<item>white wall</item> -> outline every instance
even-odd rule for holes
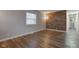
[[[66,28],[68,32],[68,28],[70,24],[69,25],[69,21],[68,14],[72,14],[76,13],[77,15],[75,25],[76,23],[76,28],[78,33],[79,31],[79,10],[68,10],[67,13],[67,24],[66,22],[67,26],[66,24],[67,28]]]

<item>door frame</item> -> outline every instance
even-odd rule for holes
[[[77,31],[79,30],[78,26],[79,24],[78,25],[78,20],[79,18],[78,17],[79,11],[75,11],[69,12],[67,10],[66,15],[66,32],[68,32],[70,24],[69,23],[69,19],[68,15],[71,14],[76,14],[76,24],[75,22]]]

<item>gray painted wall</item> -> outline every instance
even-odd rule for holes
[[[45,29],[45,24],[43,24],[41,17],[41,13],[39,11],[31,10],[3,10],[5,11],[0,11],[0,39],[6,38],[18,35],[31,32],[36,31],[41,29]],[[37,24],[35,25],[26,25],[26,12],[34,13],[37,14]]]

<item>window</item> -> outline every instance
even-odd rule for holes
[[[28,13],[26,13],[26,24],[36,24],[36,14]]]

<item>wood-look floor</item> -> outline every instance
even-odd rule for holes
[[[65,33],[61,32],[52,31],[46,30],[42,30],[44,31],[41,31],[31,34],[24,36],[12,39],[1,42],[0,43],[0,48],[60,48],[64,47],[65,41]]]

